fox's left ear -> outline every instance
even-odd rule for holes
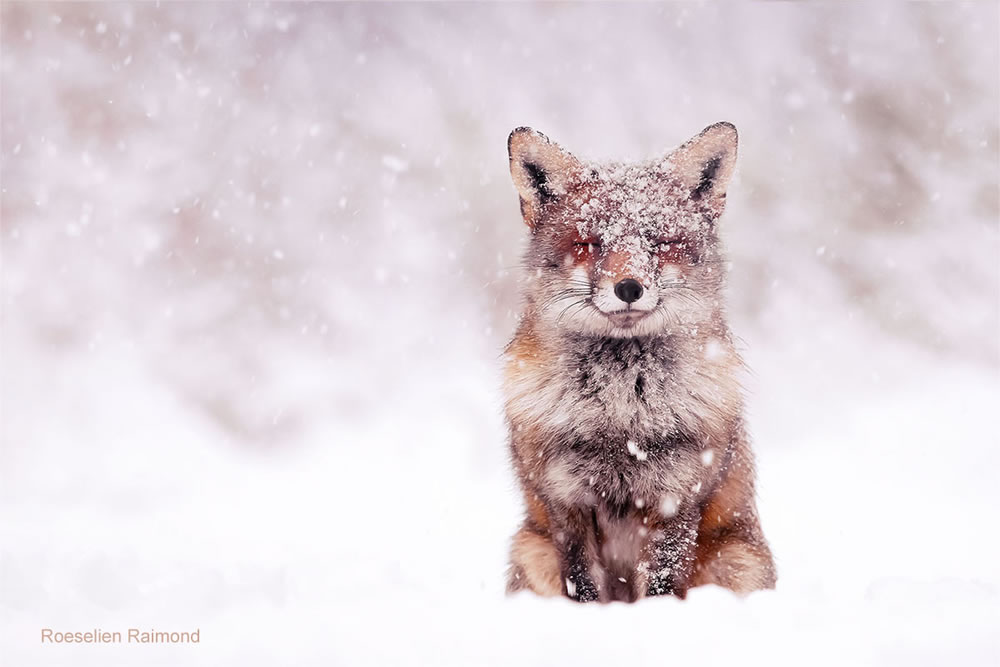
[[[687,190],[691,199],[702,202],[714,217],[722,213],[725,203],[726,189],[734,170],[737,153],[738,137],[736,127],[727,122],[720,122],[710,126],[667,156],[666,165],[669,172],[680,180],[681,186]]]
[[[539,132],[527,127],[519,127],[508,136],[508,147],[511,176],[520,198],[522,214],[525,222],[531,227],[535,227],[540,220],[545,207],[566,192],[566,186],[580,167],[579,160]]]

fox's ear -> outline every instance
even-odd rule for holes
[[[691,199],[703,202],[714,216],[720,215],[724,209],[727,186],[734,170],[737,153],[738,137],[736,127],[727,122],[720,122],[710,126],[667,156],[667,168],[688,192]]]
[[[534,227],[539,221],[542,209],[549,203],[565,193],[567,185],[574,174],[580,167],[579,161],[573,156],[539,132],[527,127],[519,127],[512,132],[508,139],[508,149],[512,179],[520,198],[522,215],[527,225]]]

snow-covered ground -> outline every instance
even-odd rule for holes
[[[2,401],[0,405],[0,664],[6,665],[217,664],[248,665],[596,665],[738,660],[764,664],[988,665],[1000,663],[1000,541],[991,530],[1000,501],[1000,235],[998,10],[996,4],[511,6],[467,5],[20,4],[2,4]],[[517,257],[525,233],[507,172],[506,133],[531,124],[586,157],[645,157],[666,150],[717,119],[741,128],[740,165],[723,222],[730,250],[732,325],[742,337],[763,524],[779,563],[779,588],[741,600],[719,589],[696,589],[687,597],[602,606],[502,595],[507,541],[520,517],[500,410],[498,356],[517,318]],[[201,629],[201,644],[185,646],[42,646],[41,630]]]

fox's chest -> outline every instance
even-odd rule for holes
[[[572,406],[573,415],[568,431],[582,438],[617,435],[634,439],[657,439],[674,435],[677,427],[674,409],[683,399],[682,390],[666,363],[655,358],[627,363],[585,363],[563,368],[558,381],[553,385],[553,394],[561,393],[561,400]],[[559,400],[554,394],[551,399]]]
[[[629,341],[621,341],[616,345],[596,346],[573,350],[545,364],[534,365],[515,374],[514,393],[518,398],[512,417],[523,417],[540,425],[547,431],[559,433],[563,439],[584,441],[612,438],[640,441],[652,446],[657,442],[677,438],[681,424],[679,416],[689,395],[685,387],[681,365],[672,351],[656,348],[648,349]]]
[[[690,392],[683,382],[684,374],[669,354],[637,354],[635,345],[620,349],[597,349],[584,354],[565,356],[545,369],[528,369],[508,404],[516,453],[536,476],[548,496],[571,503],[601,498],[618,503],[639,504],[660,502],[666,493],[688,496],[708,473],[698,457],[702,447],[699,434],[691,428]],[[538,435],[529,442],[520,442],[519,432],[527,425]]]

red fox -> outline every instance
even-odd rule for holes
[[[515,128],[508,141],[511,174],[531,238],[525,255],[524,312],[514,338],[505,351],[504,391],[513,465],[524,496],[526,517],[512,541],[507,592],[527,589],[544,596],[564,595],[578,601],[635,601],[650,594],[684,596],[691,587],[713,583],[740,593],[775,587],[776,576],[772,555],[760,527],[754,494],[754,462],[743,420],[743,399],[737,376],[741,366],[726,319],[722,294],[726,271],[717,226],[736,159],[738,135],[734,126],[723,122],[710,126],[665,157],[640,164],[583,162],[532,128]]]

